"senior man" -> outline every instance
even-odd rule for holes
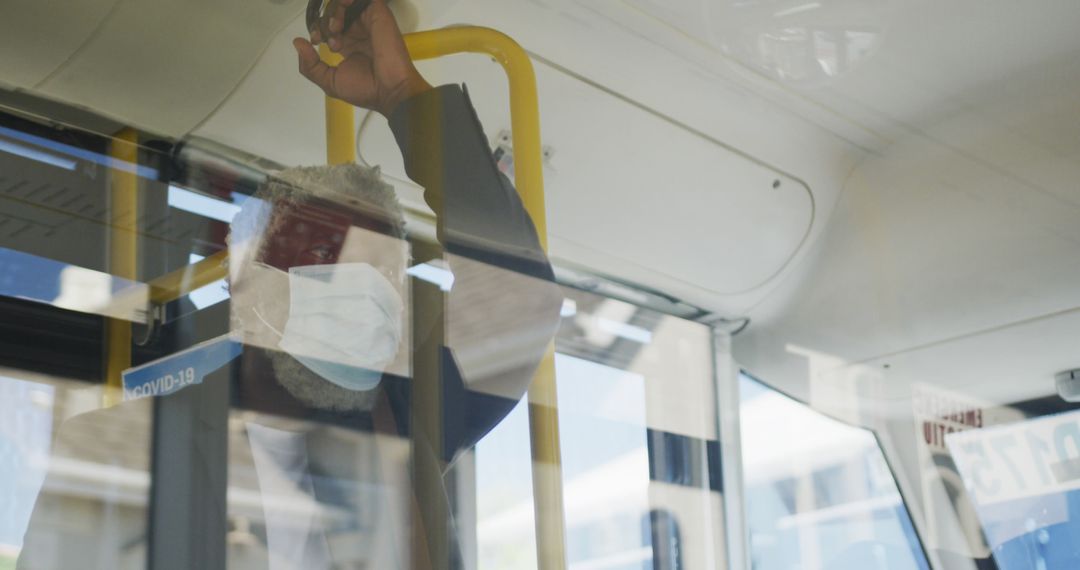
[[[453,529],[454,521],[432,518],[451,511],[444,492],[412,484],[414,476],[436,481],[453,460],[497,424],[523,395],[557,325],[561,297],[533,225],[510,183],[498,170],[465,90],[455,85],[431,88],[412,64],[394,18],[383,0],[374,0],[348,30],[342,23],[350,0],[340,0],[327,12],[320,31],[294,41],[301,73],[332,96],[386,116],[403,155],[408,175],[425,189],[424,197],[436,215],[440,256],[427,251],[420,260],[408,248],[402,213],[392,188],[381,181],[377,170],[351,165],[289,169],[270,179],[244,206],[230,227],[231,329],[244,346],[233,372],[215,381],[228,383],[228,422],[197,406],[193,432],[171,435],[161,417],[165,401],[182,393],[139,399],[72,418],[61,427],[53,445],[53,465],[107,464],[118,473],[143,469],[157,473],[151,485],[161,486],[163,474],[146,458],[120,454],[119,448],[142,450],[173,443],[185,451],[187,489],[228,488],[226,504],[195,505],[207,525],[194,525],[208,551],[189,558],[202,567],[289,568],[446,568],[460,565],[452,535],[444,548],[434,533]],[[139,518],[126,516],[133,495],[104,495],[102,508],[78,511],[85,531],[76,541],[68,484],[54,468],[43,490],[60,496],[37,501],[18,568],[125,566],[152,535],[155,565],[170,564],[160,553],[171,539],[192,545],[191,526],[183,537],[153,528],[140,531]],[[440,304],[441,291],[414,300],[405,268],[422,261],[454,277]],[[335,69],[321,62],[313,44],[323,41],[345,58]],[[86,434],[122,432],[117,445],[90,449]],[[183,394],[213,393],[215,378],[183,388]],[[414,401],[422,390],[433,405],[420,417]],[[416,358],[434,359],[434,364],[415,365]],[[152,448],[154,462],[169,460]],[[437,382],[418,387],[422,375]],[[154,422],[154,430],[133,428]]]

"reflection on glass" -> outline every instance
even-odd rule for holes
[[[559,355],[556,362],[559,385],[560,430],[564,434],[562,446],[564,493],[567,527],[567,552],[571,566],[602,568],[637,567],[650,568],[653,557],[649,517],[650,505],[649,455],[646,424],[645,380],[641,375],[566,355]]]
[[[13,565],[22,546],[24,534],[33,508],[34,500],[44,479],[50,451],[50,440],[53,424],[53,407],[54,389],[50,386],[0,376],[0,507],[0,569]]]
[[[869,60],[882,42],[889,14],[887,0],[860,1],[850,0],[730,0],[716,3],[714,14],[721,46],[728,54],[752,69],[779,80],[802,86],[821,85],[849,73]]]
[[[1039,570],[1077,567],[1080,563],[1080,554],[1074,541],[1080,529],[1080,412],[1071,411],[999,426],[979,428],[947,434],[945,440],[976,509],[983,532],[1000,570]]]
[[[409,176],[422,187],[433,217],[418,233],[407,232],[395,191],[372,169],[351,165],[285,169],[269,179],[231,149],[209,158],[195,140],[176,141],[125,128],[117,139],[0,114],[0,145],[0,201],[0,304],[26,319],[4,333],[25,337],[25,352],[1,361],[15,371],[0,383],[0,488],[5,494],[0,551],[26,568],[283,569],[533,567],[536,559],[536,511],[566,514],[570,563],[577,569],[717,567],[723,556],[710,330],[706,327],[605,298],[574,292],[565,304],[533,224],[513,186],[498,170],[466,90],[455,84],[432,89],[421,82],[374,91],[393,100],[359,101],[341,91],[335,97],[387,114]],[[534,498],[530,476],[554,465],[532,465],[524,394],[555,332],[560,312],[564,317],[559,359],[564,496]],[[350,30],[407,71],[413,67],[389,13]],[[373,51],[361,47],[347,56],[363,63]],[[194,291],[192,265],[206,270]],[[362,72],[365,66],[341,65],[339,73]],[[476,442],[480,466],[469,471]],[[301,40],[299,55],[317,57]]]
[[[409,531],[414,522],[408,518],[410,487],[408,439],[255,412],[232,411],[229,422],[229,476],[226,544],[229,568],[321,568],[344,567],[403,568],[409,567]]]
[[[561,443],[563,495],[568,565],[575,570],[603,569],[666,570],[716,567],[722,564],[722,522],[711,353],[711,336],[707,327],[623,302],[565,288],[561,325],[555,346]],[[531,471],[547,469],[551,466],[531,463],[526,407],[522,405],[476,446],[479,570],[536,568],[535,518]]]
[[[740,379],[741,446],[746,493],[746,508],[753,568],[761,570],[788,570],[806,568],[837,570],[859,570],[874,568],[926,570],[928,566],[907,511],[875,437],[869,431],[843,424],[783,395],[744,375]]]
[[[145,564],[148,496],[151,482],[148,453],[151,421],[149,399],[107,415],[86,413],[100,406],[101,392],[83,383],[11,369],[0,382],[0,407],[4,413],[0,423],[6,433],[11,426],[26,444],[14,446],[16,460],[3,470],[5,507],[10,504],[12,517],[2,521],[4,533],[12,532],[19,551],[19,568],[80,568],[84,567],[139,568]]]
[[[116,185],[87,174],[94,155],[76,154],[74,170],[25,153],[0,156],[23,180],[4,187],[4,198],[21,205],[34,223],[0,230],[0,302],[25,319],[2,332],[20,337],[25,354],[16,354],[18,378],[42,382],[34,390],[65,387],[56,399],[65,412],[46,416],[39,436],[0,427],[10,517],[0,529],[3,553],[26,568],[339,568],[457,567],[491,526],[477,529],[476,477],[466,469],[471,447],[518,405],[556,328],[562,298],[529,218],[513,187],[498,175],[464,90],[452,86],[416,100],[417,112],[439,110],[464,122],[460,129],[429,129],[412,120],[408,150],[428,189],[441,243],[406,233],[401,205],[376,170],[349,165],[287,169],[255,187],[213,161],[171,163],[170,179],[138,178],[121,189],[137,208],[125,211],[126,234],[114,233]],[[227,250],[229,277],[190,291],[190,266]],[[3,392],[6,416],[27,425],[38,396]],[[144,294],[134,302],[138,314],[109,312],[124,282]],[[154,327],[131,327],[146,320],[149,292],[155,294]],[[525,525],[504,527],[532,538],[532,510]],[[115,261],[124,256],[126,282],[114,277]],[[528,451],[528,438],[513,430],[516,449]],[[535,561],[535,548],[514,556]],[[162,285],[159,278],[174,275],[179,283]],[[29,448],[6,445],[18,436]],[[255,198],[239,199],[239,192],[255,190]],[[104,149],[108,139],[86,135]]]
[[[476,569],[481,570],[511,570],[536,568],[536,549],[532,476],[532,463],[529,445],[524,445],[529,439],[528,406],[520,402],[509,415],[476,445],[477,535],[478,556]]]
[[[0,247],[0,295],[46,303],[65,309],[95,314],[137,322],[146,322],[145,308],[148,298],[148,290],[145,285],[94,270],[72,265],[30,254]]]

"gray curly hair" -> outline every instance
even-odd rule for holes
[[[304,166],[289,168],[269,177],[249,200],[245,200],[231,224],[228,240],[232,260],[230,264],[234,270],[241,269],[245,263],[257,258],[267,244],[262,238],[275,232],[282,219],[271,216],[274,205],[299,206],[313,198],[328,200],[365,213],[388,224],[393,237],[405,240],[406,232],[403,211],[392,186],[383,181],[379,167],[365,167],[355,164],[326,166]],[[229,271],[233,279],[237,277],[236,271]]]
[[[295,203],[300,203],[312,196],[338,201],[365,210],[389,223],[396,237],[404,239],[405,235],[403,213],[393,187],[383,181],[379,167],[366,168],[355,164],[297,167],[285,170],[270,178],[257,195],[261,194],[267,201],[279,203],[283,200]]]
[[[344,165],[297,167],[284,170],[266,180],[250,199],[246,200],[232,222],[229,237],[230,259],[229,266],[231,279],[235,284],[270,243],[266,237],[274,233],[283,218],[272,214],[274,209],[281,206],[301,206],[314,198],[339,204],[344,208],[360,211],[386,223],[393,237],[405,239],[404,215],[393,188],[382,180],[378,168],[368,168],[353,164]],[[269,349],[266,353],[275,372],[276,381],[302,402],[317,408],[341,411],[370,409],[374,402],[374,391],[354,391],[344,389],[322,379],[287,354]],[[243,302],[250,305],[270,302],[278,293],[257,285],[248,288]],[[238,299],[234,298],[232,316],[234,329],[241,326],[250,316],[236,309]]]

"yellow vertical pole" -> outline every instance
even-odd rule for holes
[[[115,165],[110,169],[110,188],[109,201],[110,225],[108,266],[111,275],[134,282],[137,277],[137,208],[138,176],[133,168],[137,163],[137,132],[127,127],[118,133],[110,144],[109,153],[111,158],[129,166]],[[131,347],[132,339],[131,322],[125,319],[111,318],[106,321],[107,358],[106,363],[106,387],[103,403],[107,406],[117,403],[122,392],[121,372],[131,366]]]
[[[534,505],[536,522],[538,567],[544,569],[564,569],[566,565],[565,544],[565,524],[563,498],[560,439],[554,359],[554,345],[550,344],[541,362],[528,393],[530,436],[533,464]]]
[[[413,59],[427,59],[455,53],[469,52],[489,55],[501,64],[508,77],[511,106],[511,124],[516,188],[534,223],[542,246],[547,250],[546,211],[544,198],[539,111],[535,73],[527,53],[508,36],[492,29],[476,27],[459,27],[408,34],[404,39]],[[545,570],[560,570],[566,568],[565,531],[560,442],[554,360],[554,347],[552,343],[540,365],[528,392],[531,449],[533,460],[534,505],[536,521],[538,567]]]
[[[325,105],[327,148],[327,162],[332,165],[353,163],[356,159],[355,132],[355,108],[350,104],[332,97],[326,96]],[[339,64],[343,59],[341,55],[331,51],[326,44],[320,44],[319,49],[320,55],[324,62],[332,66]]]

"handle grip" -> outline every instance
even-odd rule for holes
[[[309,0],[306,11],[306,24],[309,31],[318,28],[324,41],[331,36],[324,14],[335,10],[338,0]],[[371,0],[356,0],[345,10],[343,30],[348,30],[370,4]],[[324,10],[324,1],[326,5]]]

